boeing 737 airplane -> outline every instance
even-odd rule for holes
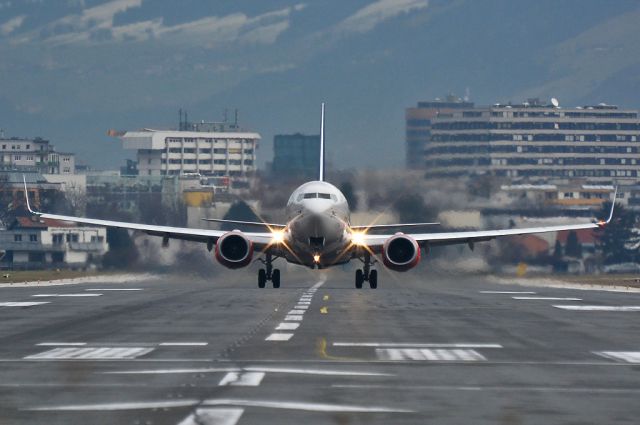
[[[355,271],[355,288],[361,288],[366,281],[371,288],[376,288],[378,281],[377,269],[371,268],[380,261],[389,269],[400,272],[410,270],[420,262],[421,252],[428,252],[428,247],[456,244],[467,244],[472,248],[474,243],[491,240],[497,237],[596,228],[600,228],[612,220],[614,199],[608,219],[604,220],[566,225],[513,229],[449,232],[369,234],[371,229],[408,229],[433,223],[410,223],[363,226],[351,226],[350,221],[350,210],[346,199],[339,189],[325,181],[324,104],[322,104],[320,134],[320,165],[318,180],[305,183],[292,193],[286,205],[287,223],[280,224],[213,219],[209,221],[255,226],[264,231],[258,232],[226,231],[151,225],[51,214],[33,211],[30,205],[25,180],[25,194],[27,207],[32,214],[45,218],[109,227],[137,230],[152,235],[162,237],[165,246],[170,238],[205,243],[209,251],[214,250],[215,258],[224,266],[233,269],[249,266],[257,251],[264,266],[258,273],[258,286],[263,289],[270,280],[275,288],[280,287],[280,270],[273,267],[273,262],[278,259],[316,269],[320,269],[347,263],[355,259],[360,260],[364,265]]]

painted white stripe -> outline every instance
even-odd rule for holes
[[[122,348],[116,347],[89,347],[85,348],[57,348],[40,353],[24,357],[24,359],[30,360],[37,359],[133,359],[149,353],[155,349],[152,347],[126,347]]]
[[[303,320],[303,316],[301,315],[287,315],[284,320],[287,321],[301,321]]]
[[[324,276],[319,281],[310,288],[307,290],[311,291],[315,291],[321,287],[326,281],[327,277],[325,276]]]
[[[553,307],[566,310],[581,311],[610,311],[623,312],[640,311],[640,306],[613,306],[591,305],[553,305]]]
[[[306,311],[307,310],[299,309],[296,309],[289,311],[288,315],[301,315],[305,313]]]
[[[209,373],[232,372],[238,372],[242,369],[234,368],[184,368],[182,369],[149,369],[120,371],[116,371],[100,372],[103,374],[122,374],[126,375],[145,374],[172,374],[195,373]]]
[[[565,301],[582,301],[582,299],[580,298],[566,297],[554,297],[534,296],[513,296],[512,298],[515,300],[544,300]]]
[[[479,361],[486,361],[486,358],[476,351],[471,349],[426,349],[404,348],[385,348],[383,349],[376,349],[376,354],[379,360],[389,361],[402,361],[406,360],[419,361],[462,361],[466,362]]]
[[[273,333],[264,339],[267,341],[288,341],[294,335],[291,333]]]
[[[45,342],[36,344],[38,346],[84,346],[88,344],[85,342]]]
[[[228,372],[219,382],[218,386],[259,386],[261,382],[265,375],[265,372]]]
[[[90,404],[80,405],[39,406],[23,409],[29,411],[110,411],[129,410],[152,409],[157,409],[194,406],[201,402],[198,400],[193,400],[185,399],[183,400],[161,401],[140,402],[120,403]]]
[[[197,408],[194,413],[193,413],[179,423],[178,425],[235,425],[243,414],[244,409],[238,408]]]
[[[49,302],[0,302],[0,307],[28,307],[51,303]]]
[[[378,406],[341,405],[335,404],[311,403],[283,401],[259,400],[237,399],[209,399],[203,401],[203,405],[228,405],[250,407],[257,407],[281,409],[322,412],[343,412],[398,413],[411,413],[411,410],[400,409]]]
[[[160,374],[211,373],[230,372],[241,373],[252,372],[273,373],[331,376],[396,376],[392,374],[372,372],[351,371],[323,369],[307,369],[289,368],[267,367],[248,367],[244,368],[190,368],[168,369],[150,369],[100,372],[103,374],[123,374],[127,375],[146,374]]]
[[[92,288],[88,289],[85,289],[85,291],[141,291],[144,289],[140,288]]]
[[[158,345],[160,346],[207,346],[209,342],[163,342]]]
[[[635,352],[631,351],[604,351],[602,352],[594,352],[594,354],[610,359],[615,360],[619,362],[633,363],[635,364],[640,363],[640,352],[636,351]]]
[[[295,307],[294,305],[294,309],[303,310],[307,310],[309,307],[309,305],[296,305]]]
[[[104,294],[92,293],[75,293],[71,294],[37,294],[31,296],[33,297],[94,297],[101,296]]]
[[[536,294],[536,292],[530,291],[492,291],[486,290],[488,291],[479,291],[479,293],[486,294],[533,294],[531,295]]]
[[[297,329],[300,325],[299,323],[295,323],[289,322],[290,323],[282,322],[274,329],[277,330],[293,330]]]
[[[417,348],[503,348],[503,346],[499,344],[487,343],[388,343],[366,342],[334,342],[332,346],[355,347],[396,347],[400,348],[404,347]]]
[[[301,305],[307,305],[307,306],[311,304],[310,302],[304,301],[299,301],[298,304]]]

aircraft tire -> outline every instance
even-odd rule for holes
[[[357,289],[361,289],[363,285],[364,279],[364,275],[362,270],[361,269],[357,269],[355,273],[355,286]]]
[[[273,288],[280,288],[280,270],[278,269],[274,269],[272,273],[272,278]]]
[[[260,269],[258,273],[258,287],[261,288],[265,288],[267,279],[265,269]]]
[[[372,289],[376,289],[377,287],[377,279],[378,275],[377,274],[377,270],[371,270],[369,276],[369,280],[370,288]]]

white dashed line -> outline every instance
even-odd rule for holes
[[[310,307],[307,305],[297,305],[293,307],[295,308],[293,309],[306,310]]]
[[[282,322],[274,329],[277,330],[293,330],[297,329],[300,325],[299,323],[287,322]]]
[[[490,291],[486,290],[488,291],[479,291],[479,293],[486,294],[524,294],[522,295],[528,294],[532,294],[530,295],[536,294],[536,292],[528,291]]]
[[[158,345],[160,346],[207,346],[209,342],[163,342]]]
[[[197,408],[194,413],[190,414],[188,417],[181,421],[178,425],[234,425],[238,422],[244,411],[244,409],[236,408]]]
[[[338,347],[338,346],[349,347],[393,347],[400,348],[404,347],[419,348],[503,348],[503,346],[499,344],[485,343],[393,343],[357,342],[335,342],[331,345]]]
[[[218,386],[259,386],[261,382],[265,375],[265,372],[228,372],[219,382]]]
[[[512,298],[515,300],[544,300],[565,301],[582,301],[582,299],[580,298],[566,297],[547,297],[541,296],[537,297],[529,296],[513,296]]]
[[[112,411],[129,410],[152,409],[158,409],[194,406],[200,403],[200,400],[193,400],[185,399],[183,400],[159,401],[142,402],[120,403],[89,404],[81,405],[40,406],[24,409],[28,411]]]
[[[409,410],[392,408],[380,406],[341,405],[335,404],[314,403],[283,401],[261,400],[238,399],[209,399],[202,402],[203,405],[228,405],[250,407],[256,407],[282,409],[321,412],[337,412],[388,413],[412,413],[413,411]]]
[[[133,359],[149,353],[155,348],[147,347],[91,347],[89,348],[58,348],[33,355],[24,357],[24,359],[30,360],[45,359],[49,360],[66,359]]]
[[[36,344],[38,346],[84,346],[88,344],[85,342],[44,342]]]
[[[0,307],[28,307],[51,303],[49,302],[0,302]]]
[[[301,315],[287,315],[284,320],[287,321],[301,321],[303,320],[303,316]]]
[[[74,293],[70,294],[37,294],[31,296],[33,297],[95,297],[103,295],[104,294],[92,293]]]
[[[144,289],[140,288],[93,288],[89,289],[85,289],[85,291],[141,291]]]
[[[288,315],[301,315],[305,313],[307,311],[305,310],[299,309],[296,309],[289,311]]]
[[[476,351],[471,349],[428,349],[406,348],[388,348],[384,349],[376,349],[376,354],[379,360],[403,361],[404,360],[431,361],[463,361],[467,362],[478,361],[486,361],[486,358]]]
[[[623,362],[636,364],[640,363],[640,352],[626,351],[604,351],[602,352],[594,352],[594,354],[610,359],[615,360],[619,362]]]
[[[307,306],[311,304],[310,302],[304,301],[299,301],[298,304],[303,305],[307,305]]]
[[[293,335],[293,333],[273,333],[264,339],[267,341],[288,341]]]
[[[640,306],[612,306],[590,305],[553,305],[553,307],[566,310],[581,311],[606,311],[625,312],[640,311]]]

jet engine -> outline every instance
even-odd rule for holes
[[[251,241],[240,231],[235,230],[222,235],[217,241],[215,249],[215,256],[219,263],[228,268],[234,269],[244,267],[248,265],[251,262],[253,254],[253,246]]]
[[[416,240],[409,236],[401,233],[399,233],[386,240],[383,246],[383,262],[387,268],[397,271],[406,271],[416,266],[420,260],[420,248]]]

